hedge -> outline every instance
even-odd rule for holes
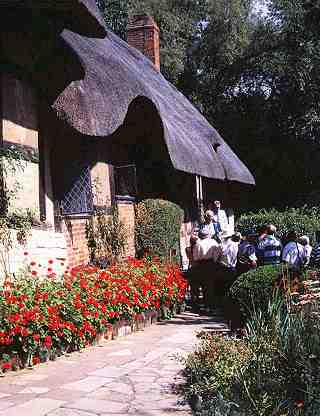
[[[276,283],[284,269],[282,265],[268,265],[253,269],[239,276],[230,289],[231,296],[239,302],[242,311],[246,316],[254,306],[258,306],[261,308],[267,307],[268,303],[271,298],[276,286]]]
[[[144,253],[149,252],[157,256],[165,258],[171,257],[170,255],[172,250],[175,250],[179,254],[180,230],[183,218],[183,212],[181,208],[175,204],[168,201],[157,199],[147,199],[136,205],[136,221],[135,236],[137,253]]]
[[[315,232],[320,229],[320,209],[316,207],[311,208],[305,207],[300,208],[288,208],[283,211],[279,211],[275,209],[268,210],[264,209],[256,213],[251,212],[241,215],[237,222],[237,229],[241,232],[255,232],[259,226],[270,224],[274,224],[277,228],[277,234],[280,239],[285,239],[287,233],[292,230],[296,231],[299,235],[308,235],[310,238],[311,244],[315,244]]]

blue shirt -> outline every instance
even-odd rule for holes
[[[258,243],[257,252],[258,256],[260,259],[263,265],[278,264],[282,263],[281,262],[282,243],[273,235],[267,235]]]

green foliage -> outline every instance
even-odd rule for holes
[[[119,35],[122,39],[126,39],[127,28],[128,16],[128,6],[130,2],[126,0],[95,0],[105,20],[108,27],[115,33]]]
[[[259,305],[259,308],[263,308],[267,306],[270,299],[275,289],[276,283],[283,271],[283,265],[267,265],[249,271],[239,276],[230,289],[231,296],[238,301],[244,314],[248,315],[254,306],[254,304]]]
[[[269,224],[274,224],[277,228],[277,234],[280,239],[284,239],[289,231],[295,231],[300,235],[308,235],[310,238],[311,244],[315,244],[315,231],[320,230],[320,209],[316,207],[311,208],[305,207],[300,208],[287,208],[282,211],[275,209],[266,210],[268,209],[261,210],[256,213],[249,212],[241,215],[237,222],[237,227],[240,232],[251,231],[256,231],[257,227]]]
[[[208,42],[200,42],[201,70],[198,77],[198,89],[204,113],[216,126],[241,158],[254,172],[258,185],[256,193],[251,195],[251,205],[260,206],[284,205],[292,203],[319,187],[319,175],[317,166],[319,162],[319,97],[320,37],[307,22],[311,12],[305,9],[305,1],[270,0],[268,17],[262,18],[246,12],[252,7],[253,2],[232,0],[221,10],[215,6],[217,14],[209,16],[209,23],[204,39],[208,36]]]
[[[205,10],[206,0],[162,0],[161,2],[157,0],[131,0],[127,1],[119,0],[115,1],[107,0],[96,0],[109,27],[124,39],[126,39],[126,28],[129,16],[146,13],[152,16],[158,24],[160,31],[160,41],[161,71],[170,81],[177,85],[184,71],[186,64],[188,49],[192,44],[200,30],[199,21],[205,17]]]
[[[176,250],[177,254],[179,251],[180,233],[180,229],[183,217],[183,212],[178,206],[170,202],[163,200],[155,200],[149,199],[139,203],[136,207],[136,227],[135,234],[137,251],[143,253],[148,251],[161,257],[169,258],[171,254],[171,250]]]
[[[198,415],[269,416],[315,416],[320,412],[319,390],[320,350],[320,327],[318,317],[305,310],[292,311],[285,302],[282,295],[276,293],[265,309],[261,310],[258,303],[256,303],[246,327],[243,339],[222,338],[207,336],[197,351],[189,356],[186,362],[187,385],[185,393],[190,400],[196,395],[201,397]]]
[[[86,234],[88,247],[91,255],[91,260],[103,264],[113,263],[116,261],[123,255],[126,247],[127,231],[124,224],[120,220],[117,208],[113,208],[112,215],[98,214],[92,217],[86,224]]]

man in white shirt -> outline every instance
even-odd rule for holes
[[[199,301],[200,288],[201,286],[203,297],[203,302],[208,308],[212,303],[212,295],[214,291],[214,284],[216,264],[222,253],[221,247],[216,240],[212,238],[212,234],[207,226],[199,230],[198,237],[193,247],[193,265],[191,271],[191,287],[192,297],[196,305]]]
[[[227,215],[225,211],[226,210],[221,209],[221,201],[217,200],[216,200],[212,202],[209,202],[208,207],[209,210],[213,211],[214,219],[215,222],[219,224],[221,231],[221,233],[225,235],[229,233],[229,223]]]
[[[221,246],[217,243],[215,239],[212,238],[210,233],[208,229],[204,229],[199,232],[199,237],[196,242],[193,248],[193,261],[197,262],[205,260],[212,260],[213,262],[217,262],[222,253]]]
[[[222,265],[231,271],[235,271],[237,263],[237,261],[239,246],[241,239],[241,234],[239,233],[235,233],[235,234],[228,238],[225,244],[223,245],[222,250],[223,253],[220,262]]]
[[[282,261],[287,264],[290,269],[296,271],[300,271],[305,263],[306,261],[306,253],[304,248],[301,244],[297,242],[297,234],[294,232],[290,232],[287,237],[288,243],[284,246],[282,254]]]
[[[299,237],[298,241],[304,248],[305,265],[309,265],[312,251],[312,247],[310,244],[310,240],[308,236],[304,235],[300,237]]]

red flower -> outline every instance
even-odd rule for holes
[[[54,262],[54,261],[50,259],[48,262],[49,264],[53,264]]]
[[[21,333],[22,337],[27,337],[29,334],[29,330],[26,328],[22,328]]]
[[[32,266],[36,266],[36,262],[34,261],[33,261],[29,264]]]
[[[34,270],[30,273],[34,276],[37,276],[37,271]]]
[[[39,363],[41,362],[39,357],[38,356],[34,356],[32,359],[33,365],[41,364]]]
[[[52,344],[52,340],[51,336],[46,336],[44,339],[44,346],[49,349],[50,348]]]
[[[29,253],[28,252],[24,252],[24,256],[28,256]]]
[[[50,273],[54,270],[51,268],[49,268],[47,269],[48,273]]]
[[[40,338],[40,335],[39,334],[35,334],[33,335],[33,339],[35,342],[39,342]]]
[[[2,364],[2,369],[4,370],[11,369],[12,367],[12,366],[11,362],[6,362]]]

